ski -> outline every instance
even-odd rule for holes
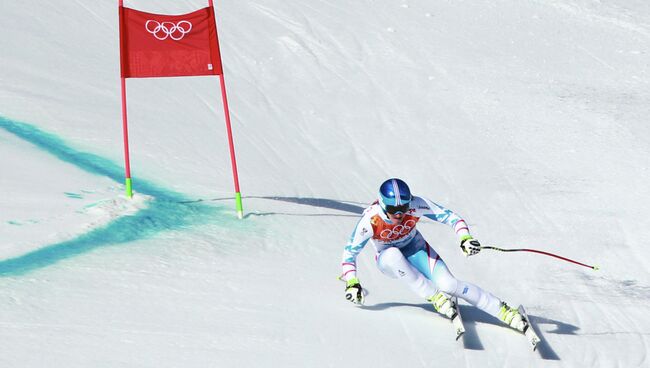
[[[456,340],[457,342],[460,338],[465,332],[465,330],[460,310],[458,303],[457,297],[453,296],[451,300],[454,306],[455,314],[451,320],[452,323],[454,327],[454,329],[456,333]]]
[[[534,352],[536,350],[538,345],[541,341],[541,340],[535,331],[534,327],[527,314],[522,304],[518,308],[519,313],[523,316],[527,324],[526,328],[524,330],[524,334],[531,345]]]

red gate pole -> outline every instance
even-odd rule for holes
[[[126,96],[126,79],[121,72],[121,99],[122,117],[123,127],[124,145],[125,167],[125,185],[127,197],[132,198],[133,195],[132,190],[132,185],[130,169],[130,163],[128,139],[127,109]],[[122,56],[123,42],[123,32],[120,32],[120,63],[123,68]],[[119,0],[119,8],[118,9],[120,18],[122,17],[123,5],[123,0]]]
[[[231,122],[227,98],[224,75],[223,72],[219,75],[224,112],[230,153],[234,184],[237,215],[239,219],[243,219],[243,206],[239,183],[234,144],[232,133]],[[213,0],[208,0],[209,6],[213,11]]]
[[[234,181],[235,193],[236,207],[238,218],[243,219],[243,207],[240,189],[239,184],[237,167],[231,125],[230,116],[227,99],[225,84],[225,80],[223,74],[219,75],[220,79],[221,90],[224,110],[226,126],[227,131],[233,176]]]
[[[133,195],[132,190],[132,182],[130,170],[130,157],[129,153],[128,132],[127,116],[126,93],[126,78],[122,77],[121,80],[122,117],[123,123],[124,148],[125,166],[125,177],[126,195],[131,199]]]

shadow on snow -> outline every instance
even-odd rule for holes
[[[463,337],[463,348],[471,350],[484,350],[476,328],[477,323],[481,323],[490,324],[503,327],[506,331],[510,329],[506,327],[498,319],[472,306],[466,305],[460,305],[462,316],[466,331]],[[562,322],[542,317],[534,316],[529,313],[529,317],[532,323],[536,326],[536,330],[542,341],[538,346],[537,350],[542,358],[546,360],[560,360],[560,358],[544,337],[540,328],[543,325],[551,325],[556,326],[554,330],[543,332],[551,334],[577,335],[578,327]],[[393,302],[389,303],[382,303],[374,305],[368,305],[360,307],[367,310],[378,311],[396,307],[406,307],[419,308],[437,314],[431,304],[414,304],[406,303]],[[450,325],[450,339],[453,333]]]
[[[279,201],[329,209],[350,213],[354,215],[342,214],[315,214],[285,213],[278,212],[248,213],[244,217],[259,216],[279,215],[294,216],[310,216],[317,217],[321,216],[334,217],[357,217],[363,213],[367,205],[361,206],[356,203],[346,201],[342,201],[323,198],[295,197],[265,196],[244,196],[243,199],[262,199]],[[200,199],[182,202],[185,203],[198,203],[206,201],[215,201],[232,200],[232,197],[224,198]]]

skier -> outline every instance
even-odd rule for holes
[[[455,278],[437,253],[426,241],[415,226],[422,216],[452,227],[459,238],[461,251],[467,256],[475,255],[481,250],[479,241],[471,236],[466,222],[455,213],[422,197],[412,196],[408,185],[400,179],[392,178],[381,184],[377,201],[365,210],[362,217],[357,224],[343,252],[341,280],[346,281],[345,298],[353,303],[361,305],[364,301],[364,293],[356,273],[356,258],[369,240],[375,247],[377,265],[380,271],[390,277],[402,280],[409,288],[432,304],[437,312],[453,320],[457,311],[452,296],[460,298],[504,322],[511,327],[522,332],[526,329],[527,323],[518,310],[509,306],[504,302],[490,293],[475,285]]]

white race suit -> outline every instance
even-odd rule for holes
[[[415,227],[422,216],[452,227],[459,238],[470,234],[468,226],[462,218],[453,212],[425,198],[414,196],[410,203],[410,207],[403,217],[403,221],[399,224],[392,223],[378,203],[374,203],[365,210],[343,251],[342,262],[342,277],[345,281],[356,277],[356,258],[369,241],[375,246],[377,265],[382,273],[401,280],[418,295],[426,299],[433,296],[440,291],[457,297],[496,317],[501,307],[501,300],[490,293],[475,285],[455,278],[437,253],[425,240]]]

